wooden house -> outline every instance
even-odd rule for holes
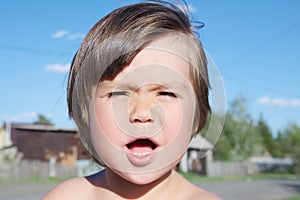
[[[197,134],[192,140],[188,147],[187,151],[181,160],[178,166],[177,167],[184,172],[191,172],[203,175],[207,175],[207,168],[210,162],[212,162],[212,151],[213,145],[207,140],[199,134]]]
[[[54,126],[50,125],[36,124],[23,124],[11,123],[11,138],[12,144],[18,148],[18,151],[22,153],[24,159],[32,160],[36,160],[47,161],[54,158],[57,162],[66,163],[74,163],[78,160],[83,159],[90,159],[89,154],[85,148],[82,144],[76,130],[74,129],[58,128]]]

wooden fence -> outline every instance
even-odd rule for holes
[[[9,180],[21,180],[35,178],[46,179],[51,176],[59,177],[63,178],[66,177],[75,177],[77,174],[78,170],[76,165],[72,164],[58,164],[60,163],[55,164],[54,168],[48,163],[50,162],[35,161],[27,160],[21,160],[18,162],[1,162],[0,165],[0,179]]]
[[[257,164],[250,162],[246,161],[244,162],[209,162],[207,166],[208,176],[215,177],[238,176],[241,176],[255,174],[260,172],[259,168]]]
[[[0,179],[9,180],[21,180],[35,178],[46,179],[50,177],[56,177],[65,178],[88,175],[96,172],[102,169],[97,164],[91,161],[83,162],[75,164],[65,164],[57,163],[54,165],[52,165],[48,162],[37,161],[27,160],[20,160],[17,162],[0,162]],[[255,174],[264,172],[262,167],[258,164],[253,162],[248,161],[242,162],[207,162],[207,175],[211,177],[241,176]]]

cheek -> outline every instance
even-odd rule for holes
[[[181,104],[181,106],[178,106],[166,109],[166,121],[165,125],[163,129],[165,143],[168,144],[175,139],[178,134],[184,134],[188,140],[191,136],[191,132],[193,124],[194,110],[191,106],[185,104]]]
[[[172,113],[167,113],[167,117],[165,125],[163,128],[163,136],[166,144],[170,143],[179,133],[181,124],[182,122],[182,117],[180,112],[170,112]]]
[[[101,130],[101,133],[93,133],[96,134],[102,134],[106,137],[114,144],[120,144],[122,139],[121,139],[120,135],[122,135],[120,132],[120,130],[115,122],[113,111],[111,107],[111,106],[99,103],[96,103],[95,106],[96,120],[98,124],[99,130]]]

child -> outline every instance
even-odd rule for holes
[[[177,199],[220,199],[214,195],[197,187],[186,180],[173,170],[184,154],[192,137],[204,126],[210,107],[208,101],[208,87],[207,62],[202,46],[193,32],[188,16],[172,4],[160,1],[149,1],[123,7],[112,12],[100,20],[89,32],[80,47],[73,60],[69,76],[68,89],[68,99],[69,113],[77,125],[81,139],[94,158],[107,169],[96,174],[82,178],[75,178],[62,183],[47,194],[43,199]]]

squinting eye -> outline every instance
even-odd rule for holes
[[[177,98],[177,95],[175,93],[166,91],[163,91],[158,93],[160,94],[158,95],[170,97]]]
[[[108,97],[121,96],[128,96],[128,93],[124,91],[114,91],[116,92],[112,92],[108,93]]]

